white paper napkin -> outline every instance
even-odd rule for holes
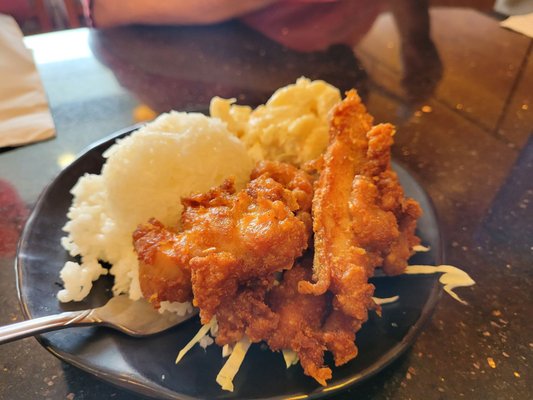
[[[500,26],[510,29],[523,34],[533,39],[533,13],[528,13],[530,14],[512,16],[501,22]]]
[[[0,147],[11,146],[17,146],[47,139],[55,136],[55,128],[42,83],[33,60],[32,53],[24,46],[23,35],[14,19],[9,16],[0,14]]]

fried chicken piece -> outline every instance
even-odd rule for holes
[[[154,305],[159,306],[161,301],[182,302],[189,301],[192,297],[191,274],[189,263],[190,257],[187,251],[187,238],[166,228],[158,220],[152,219],[148,223],[140,226],[134,231],[133,236],[134,247],[139,258],[139,280],[143,296]],[[180,252],[175,251],[176,246],[180,248]]]
[[[299,285],[299,290],[303,293],[319,295],[325,293],[331,286],[334,293],[349,296],[357,300],[356,303],[364,302],[370,287],[367,282],[373,268],[380,260],[367,252],[363,247],[357,245],[357,236],[368,244],[363,232],[382,237],[382,241],[389,241],[388,226],[378,228],[380,234],[374,231],[374,221],[387,222],[390,218],[380,213],[380,209],[375,203],[377,193],[365,193],[365,189],[374,187],[372,181],[365,177],[353,179],[363,171],[367,162],[368,141],[367,134],[371,129],[373,119],[366,111],[355,91],[351,91],[345,100],[334,109],[330,129],[330,143],[326,151],[320,176],[316,184],[313,202],[313,228],[315,233],[314,276],[316,283],[302,281]],[[354,220],[365,229],[358,236]],[[363,309],[367,308],[367,304],[363,304]],[[371,299],[366,302],[370,304]]]
[[[345,364],[357,356],[358,350],[355,344],[355,338],[356,332],[362,327],[362,321],[353,318],[345,314],[339,310],[333,310],[327,319],[323,327],[323,339],[327,348],[334,356],[335,365],[338,366]]]
[[[250,282],[240,288],[231,301],[225,301],[218,307],[216,315],[218,324],[218,332],[216,338],[216,343],[221,346],[228,344],[234,344],[246,335],[252,342],[258,342],[269,336],[276,330],[279,320],[279,316],[274,312],[270,308],[265,302],[265,296],[269,288],[271,288],[274,281],[273,275],[271,282]]]
[[[421,242],[415,234],[417,221],[423,212],[415,200],[404,197],[403,189],[400,184],[397,175],[391,168],[391,155],[390,148],[393,144],[392,135],[381,134],[376,130],[372,130],[367,134],[369,143],[367,154],[368,161],[363,171],[364,175],[372,178],[379,192],[379,204],[381,209],[392,212],[396,218],[399,234],[388,250],[383,246],[383,259],[382,268],[387,275],[395,275],[403,273],[407,265],[407,261],[412,254],[412,248]]]
[[[312,275],[312,269],[306,265],[305,261],[289,270],[284,272],[283,279],[279,285],[274,287],[267,295],[267,303],[279,318],[277,329],[273,330],[271,336],[264,337],[272,351],[290,349],[297,352],[305,374],[314,378],[322,385],[326,385],[326,381],[331,378],[332,372],[330,368],[324,365],[324,353],[327,349],[332,352],[337,366],[344,364],[354,358],[357,354],[357,349],[354,342],[355,338],[355,332],[361,327],[353,325],[354,319],[348,316],[341,311],[332,309],[332,293],[327,293],[317,296],[310,294],[303,294],[298,291],[298,283],[304,280],[309,280]]]
[[[252,171],[251,178],[252,180],[262,175],[271,178],[280,183],[285,187],[292,192],[298,204],[298,208],[296,214],[299,215],[310,212],[312,203],[313,193],[313,187],[308,174],[298,170],[291,165],[284,163],[263,161],[257,164],[256,168]]]
[[[333,255],[339,260],[349,260],[353,257],[350,244],[352,240],[351,221],[349,217],[349,204],[352,182],[355,175],[361,169],[366,158],[367,143],[366,136],[372,125],[372,117],[366,113],[363,105],[358,101],[353,101],[349,103],[345,100],[336,108],[331,121],[330,134],[330,144],[326,151],[319,179],[315,185],[315,195],[313,201],[313,229],[315,233],[314,246],[315,250],[314,263],[314,276],[316,283],[303,282],[299,285],[300,291],[317,295],[323,294],[331,285],[332,274],[335,269]]]
[[[372,120],[355,91],[349,91],[345,100],[334,109],[330,127],[330,143],[326,151],[319,179],[316,184],[313,202],[313,227],[315,234],[314,276],[315,282],[302,281],[299,285],[300,292],[320,295],[329,289],[335,294],[334,307],[353,319],[350,323],[356,330],[367,318],[369,309],[375,306],[372,297],[374,287],[367,282],[376,267],[383,264],[386,272],[396,273],[406,261],[410,252],[410,244],[414,242],[414,229],[418,215],[416,202],[405,199],[395,173],[390,168],[390,150],[394,128],[389,124],[382,124],[372,127]],[[407,246],[409,254],[405,252]]]
[[[403,273],[407,266],[407,262],[413,253],[413,246],[420,244],[420,240],[415,233],[418,220],[422,214],[422,210],[418,202],[412,199],[404,199],[401,204],[401,213],[398,219],[400,234],[398,238],[392,244],[389,251],[384,257],[382,268],[387,275],[397,275]]]
[[[293,167],[287,166],[286,170],[280,172],[280,165],[268,162],[260,165],[252,174],[253,179],[244,190],[231,197],[231,203],[219,207],[211,203],[219,198],[216,192],[195,196],[187,200],[183,218],[192,221],[192,227],[187,231],[187,235],[200,235],[203,240],[208,240],[214,249],[212,253],[202,256],[195,256],[190,262],[195,306],[199,306],[202,322],[207,323],[216,313],[217,307],[226,301],[232,302],[240,284],[249,281],[269,280],[273,273],[291,268],[295,259],[301,255],[307,246],[310,231],[302,216],[310,211],[299,207],[310,205],[311,187],[304,173]],[[303,180],[308,188],[305,197],[300,189],[302,185],[296,183],[292,190],[289,184],[297,180]]]
[[[273,274],[292,267],[294,261],[306,249],[310,234],[310,210],[312,187],[308,175],[292,166],[271,162],[259,163],[252,173],[252,179],[245,189],[236,193],[231,179],[204,194],[198,194],[182,200],[184,207],[181,219],[181,232],[171,232],[156,221],[140,226],[134,234],[134,245],[139,257],[141,286],[144,296],[157,306],[162,300],[183,301],[187,287],[190,293],[192,283],[193,303],[199,307],[202,323],[208,323],[217,312],[218,307],[225,305],[224,312],[228,314],[226,302],[235,306],[235,316],[231,323],[240,330],[232,335],[228,328],[227,336],[239,337],[259,306],[246,309],[234,296],[248,293],[240,288],[254,281],[255,288],[268,288],[273,280]],[[174,293],[176,287],[181,288],[180,295]],[[189,273],[190,278],[188,287],[185,279]]]
[[[324,365],[324,354],[326,347],[322,332],[322,325],[327,313],[330,302],[330,297],[326,295],[317,296],[298,293],[298,282],[311,278],[312,272],[310,268],[306,268],[301,265],[297,265],[284,273],[282,282],[268,293],[268,303],[273,311],[279,316],[279,323],[276,329],[270,337],[266,336],[265,338],[270,348],[274,351],[286,349],[290,349],[298,353],[300,363],[306,374],[314,378],[322,385],[326,385],[326,381],[332,377],[332,370]]]

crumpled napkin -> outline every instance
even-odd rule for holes
[[[533,39],[533,13],[523,15],[517,15],[511,16],[505,20],[500,23],[500,26],[510,29],[523,34]]]
[[[55,136],[55,128],[44,89],[32,57],[32,53],[24,46],[23,35],[14,19],[9,16],[0,14],[0,147],[21,145],[44,140]]]

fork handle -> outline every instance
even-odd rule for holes
[[[75,326],[86,325],[97,322],[89,318],[92,310],[81,310],[83,311],[64,312],[59,314],[32,319],[1,327],[0,328],[0,345],[6,343],[41,333]]]

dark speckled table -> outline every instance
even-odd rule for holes
[[[14,262],[18,235],[41,190],[57,174],[64,162],[92,142],[136,122],[140,103],[160,112],[174,108],[182,110],[206,109],[212,95],[238,98],[241,103],[257,104],[266,100],[271,92],[303,75],[327,80],[343,88],[358,87],[376,120],[394,122],[398,129],[393,156],[422,183],[435,204],[445,241],[446,262],[463,268],[477,281],[477,285],[459,292],[470,304],[466,307],[446,296],[442,298],[432,318],[410,351],[377,376],[341,395],[336,399],[533,399],[533,135],[533,63],[531,39],[499,27],[496,18],[465,9],[435,9],[431,13],[433,38],[441,61],[430,48],[406,49],[416,73],[406,74],[401,62],[401,44],[390,14],[382,14],[355,48],[355,58],[348,47],[337,46],[320,53],[299,53],[285,49],[236,23],[200,28],[160,28],[132,27],[105,31],[75,30],[28,37],[25,44],[34,50],[35,59],[45,87],[57,130],[57,138],[42,143],[0,151],[0,325],[22,319],[15,286]],[[31,338],[0,346],[0,399],[135,399],[139,397],[118,389],[56,359]]]

